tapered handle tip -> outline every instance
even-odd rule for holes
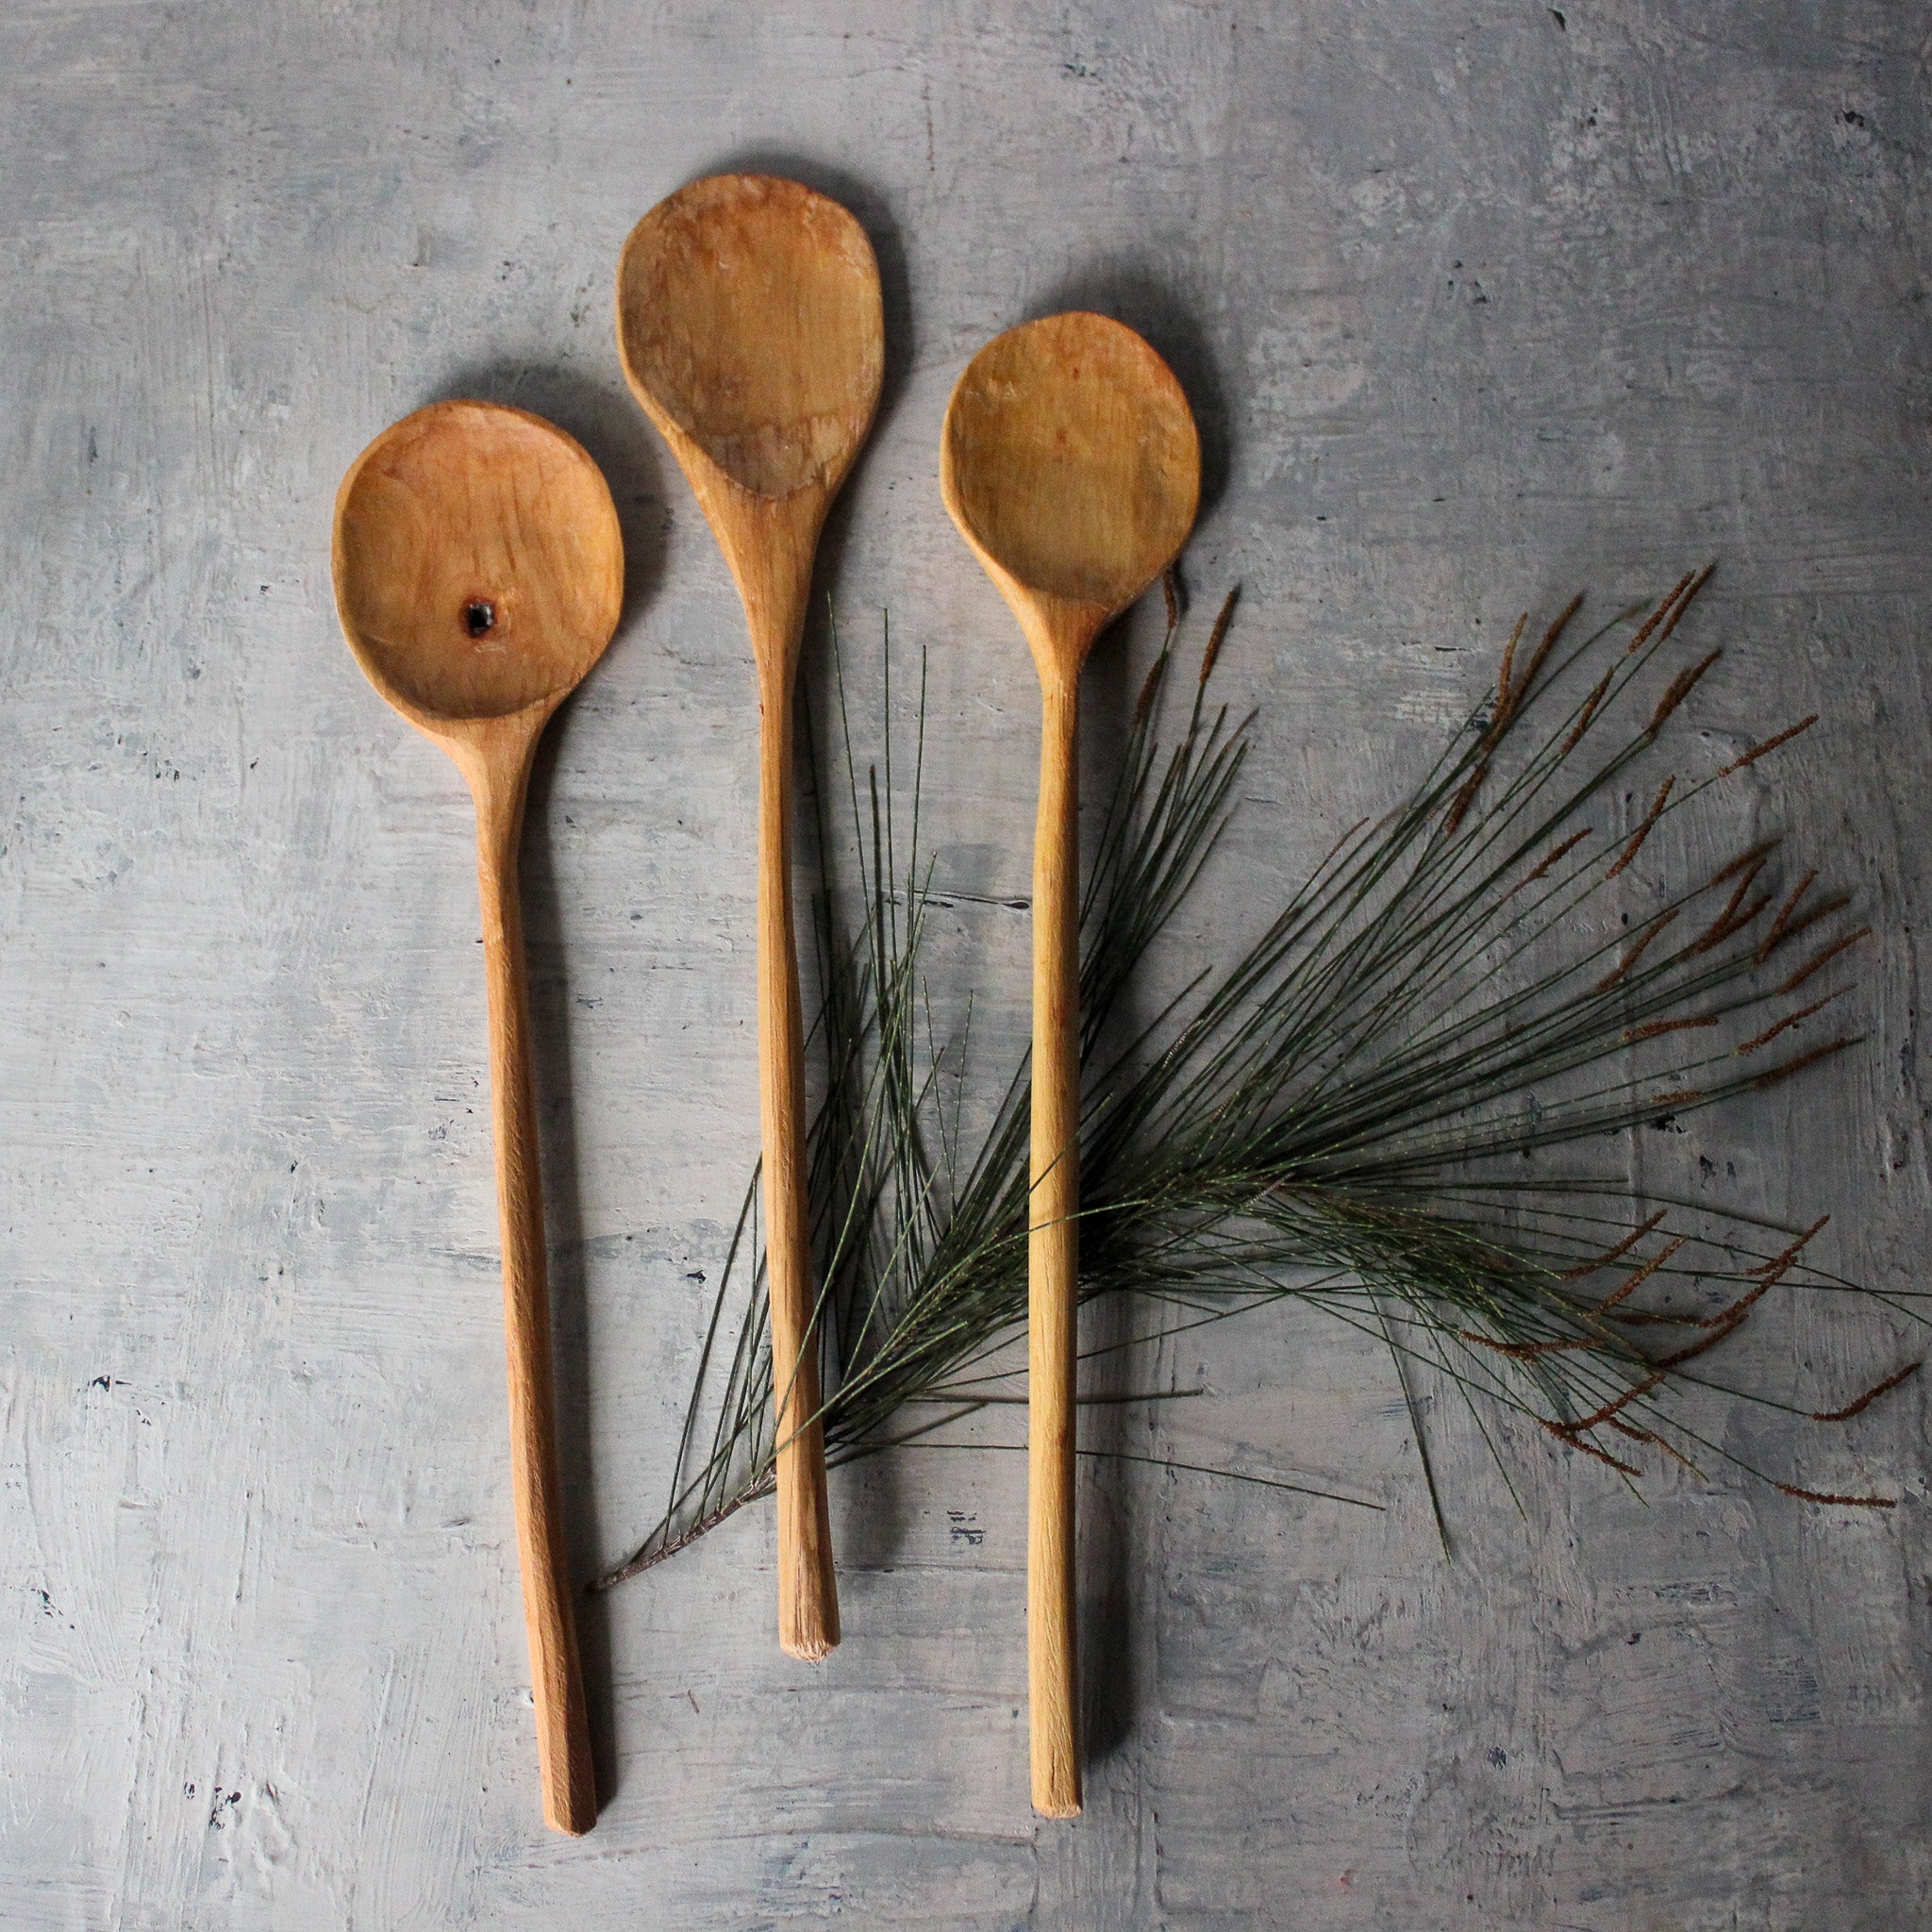
[[[1040,1816],[1054,1820],[1068,1820],[1079,1815],[1083,1809],[1079,1775],[1071,1765],[1057,1765],[1041,1768],[1036,1764],[1032,1798],[1033,1808]]]
[[[545,1824],[551,1829],[571,1837],[586,1835],[596,1823],[598,1808],[595,1782],[579,1680],[574,1683],[561,1709],[540,1713],[540,1724],[547,1720],[556,1727],[547,1735],[540,1732],[540,1769]],[[573,1657],[572,1673],[575,1678],[576,1665]]]
[[[547,1827],[563,1835],[580,1837],[590,1832],[596,1822],[596,1807],[594,1802],[583,1802],[570,1808],[557,1809],[546,1806],[545,1820]]]
[[[598,1808],[594,1782],[587,1744],[571,1752],[572,1760],[561,1776],[545,1776],[543,1790],[543,1805],[546,1826],[561,1834],[576,1837],[589,1833],[596,1823]]]
[[[778,1649],[807,1663],[822,1663],[839,1648],[839,1585],[831,1561],[831,1529],[824,1517],[824,1462],[818,1462],[819,1482],[808,1487],[816,1492],[787,1524],[796,1532],[778,1551]]]

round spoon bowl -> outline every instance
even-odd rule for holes
[[[981,555],[1026,591],[1115,612],[1130,605],[1176,556],[1192,526],[1199,496],[1199,443],[1181,387],[1158,355],[1136,332],[1100,314],[1072,311],[1023,325],[988,342],[963,373],[949,405],[941,443],[941,489],[950,510]]]
[[[623,541],[608,485],[583,447],[552,425],[518,409],[471,401],[449,401],[420,409],[382,433],[351,467],[337,496],[334,546],[336,597],[345,635],[364,671],[391,703],[423,727],[501,717],[560,700],[594,665],[615,630],[622,602]]]
[[[816,483],[835,491],[866,438],[884,373],[882,301],[875,258],[861,225],[840,205],[794,182],[749,174],[698,179],[657,206],[636,226],[623,250],[618,275],[618,336],[626,377],[639,399],[665,430],[681,430],[729,479],[756,496],[780,499]]]

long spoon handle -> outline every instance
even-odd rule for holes
[[[556,1463],[553,1374],[545,1251],[517,858],[528,770],[527,756],[512,777],[499,766],[473,781],[478,807],[478,871],[489,999],[491,1091],[505,1298],[512,1480],[536,1718],[545,1823],[558,1831],[581,1835],[596,1822],[596,1799]]]
[[[1027,1621],[1032,1792],[1035,1810],[1054,1818],[1073,1817],[1081,1809],[1074,1571],[1075,1401],[1079,1191],[1077,669],[1069,676],[1049,675],[1043,681],[1042,743],[1033,874],[1033,1015],[1029,1242]]]
[[[807,1176],[803,1028],[792,906],[793,666],[787,662],[761,675],[758,907],[757,915],[762,1178],[776,1424],[776,1483],[780,1644],[791,1656],[821,1659],[841,1641],[826,1488]]]

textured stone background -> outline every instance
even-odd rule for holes
[[[1607,607],[1722,558],[1694,633],[1728,654],[1700,700],[1712,765],[1804,710],[1826,722],[1673,852],[1684,867],[1784,825],[1833,862],[1879,926],[1854,1062],[1628,1155],[1661,1184],[1807,1221],[1830,1211],[1820,1254],[1872,1280],[1920,1282],[1928,1210],[1919,1074],[1926,564],[1928,13],[1896,0],[10,5],[0,19],[0,1916],[8,1926],[1893,1928],[1927,1923],[1924,1392],[1802,1437],[1718,1406],[1728,1443],[1827,1488],[1894,1482],[1892,1514],[1812,1510],[1740,1481],[1654,1480],[1637,1501],[1599,1468],[1513,1444],[1519,1517],[1465,1418],[1436,1430],[1461,1560],[1439,1553],[1388,1366],[1366,1343],[1311,1322],[1272,1321],[1174,1354],[1162,1372],[1211,1390],[1147,1439],[1190,1458],[1346,1480],[1389,1502],[1386,1516],[1143,1469],[1088,1484],[1089,1630],[1095,1657],[1090,1811],[1066,1829],[1025,1807],[1020,1463],[1005,1455],[913,1457],[838,1486],[848,1641],[820,1670],[771,1642],[771,1523],[741,1519],[589,1621],[605,1816],[572,1844],[539,1825],[510,1526],[469,809],[453,771],[379,707],[339,641],[325,576],[335,484],[382,425],[430,398],[479,392],[548,413],[599,458],[624,507],[630,610],[616,645],[555,736],[526,845],[575,1530],[588,1570],[650,1520],[698,1324],[754,1148],[751,701],[740,617],[708,536],[621,386],[609,326],[615,252],[652,202],[729,164],[797,173],[846,198],[873,232],[888,277],[891,373],[880,429],[825,548],[863,708],[877,709],[877,625],[932,649],[930,815],[943,884],[993,897],[1024,892],[1034,711],[1016,635],[947,523],[933,483],[936,429],[951,380],[986,336],[1031,312],[1101,305],[1169,354],[1199,410],[1210,507],[1191,560],[1203,597],[1240,578],[1227,691],[1262,703],[1261,749],[1214,904],[1242,931],[1328,840],[1409,780],[1490,676],[1499,629],[1585,582]],[[1898,1325],[1791,1299],[1731,1364],[1811,1407],[1908,1347]],[[977,985],[990,1063],[1024,1026],[1024,918],[963,901],[944,941]],[[1093,675],[1096,758],[1149,642],[1144,625]]]

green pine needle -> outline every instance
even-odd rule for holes
[[[1657,773],[1666,725],[1717,655],[1686,658],[1674,637],[1708,571],[1683,578],[1649,615],[1629,611],[1573,643],[1574,602],[1524,657],[1520,622],[1492,694],[1401,808],[1350,832],[1232,966],[1200,975],[1155,1022],[1123,1037],[1124,996],[1210,863],[1249,751],[1248,725],[1207,699],[1234,599],[1215,624],[1172,749],[1156,733],[1175,678],[1175,615],[1136,709],[1122,774],[1093,852],[1083,904],[1082,1300],[1124,1295],[1149,1316],[1116,1351],[1151,1355],[1164,1338],[1294,1297],[1360,1329],[1392,1354],[1445,1548],[1448,1535],[1416,1384],[1445,1379],[1472,1407],[1510,1408],[1633,1482],[1666,1458],[1700,1472],[1739,1457],[1691,1426],[1682,1399],[1773,1288],[1868,1292],[1808,1263],[1806,1231],[1639,1192],[1587,1162],[1605,1139],[1782,1082],[1857,1043],[1843,999],[1864,929],[1769,841],[1696,884],[1657,888],[1655,831],[1806,726],[1776,736],[1701,780]],[[924,689],[904,824],[895,815],[890,732],[882,768],[859,768],[841,677],[835,683],[841,787],[859,890],[838,893],[828,786],[815,782],[822,875],[815,918],[824,1096],[809,1135],[827,1456],[836,1464],[918,1442],[1024,1395],[1015,1360],[1026,1309],[1028,1074],[1023,1060],[978,1146],[964,1145],[970,1008],[950,1034],[936,1024],[921,951],[935,892],[921,837]],[[601,1588],[661,1560],[774,1488],[776,1415],[754,1174],[710,1314],[662,1518]],[[1840,1421],[1910,1374],[1917,1364],[1811,1420]],[[1890,1497],[1824,1493],[1775,1481],[1806,1501],[1889,1507]],[[1626,874],[1653,888],[1646,914],[1618,917]],[[1529,1158],[1557,1149],[1580,1160],[1559,1175]],[[1872,1297],[1917,1321],[1910,1293]],[[1806,1413],[1745,1389],[1735,1398]]]

